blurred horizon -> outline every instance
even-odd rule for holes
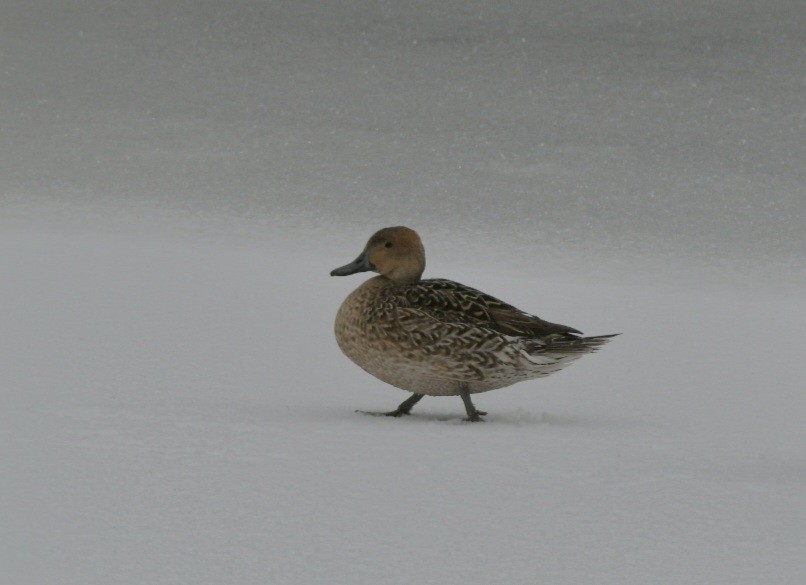
[[[141,217],[144,232],[170,221],[248,231],[270,226],[297,226],[306,233],[327,230],[363,234],[384,225],[404,224],[461,241],[481,240],[571,260],[589,256],[605,260],[670,258],[738,269],[771,266],[771,273],[797,272],[806,259],[806,96],[804,13],[795,1],[631,2],[429,2],[401,3],[357,0],[323,8],[319,3],[243,0],[223,4],[210,0],[164,3],[148,0],[120,3],[41,1],[4,3],[0,28],[0,113],[2,117],[0,199],[5,220],[85,221],[89,226]]]

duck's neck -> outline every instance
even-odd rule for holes
[[[421,272],[416,274],[404,275],[387,275],[386,278],[396,285],[411,285],[416,283],[421,280]]]
[[[405,285],[415,284],[420,281],[424,270],[424,265],[399,265],[383,275],[396,284]]]

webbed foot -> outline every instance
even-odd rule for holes
[[[405,415],[409,415],[414,405],[422,399],[424,395],[415,393],[410,397],[399,405],[397,409],[389,412],[372,412],[357,410],[355,412],[375,416],[386,416],[398,418]]]

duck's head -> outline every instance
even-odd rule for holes
[[[415,231],[403,226],[383,228],[370,237],[361,254],[354,261],[331,272],[331,276],[344,276],[360,272],[375,271],[396,283],[407,284],[419,281],[425,268],[425,251],[419,236]]]

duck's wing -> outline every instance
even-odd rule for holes
[[[445,324],[451,324],[471,326],[510,336],[530,338],[540,338],[548,336],[563,337],[572,339],[581,334],[577,329],[564,325],[549,322],[527,313],[492,296],[462,284],[450,280],[440,279],[429,279],[406,287],[398,293],[402,296],[397,306],[416,312],[421,318],[429,318]]]

